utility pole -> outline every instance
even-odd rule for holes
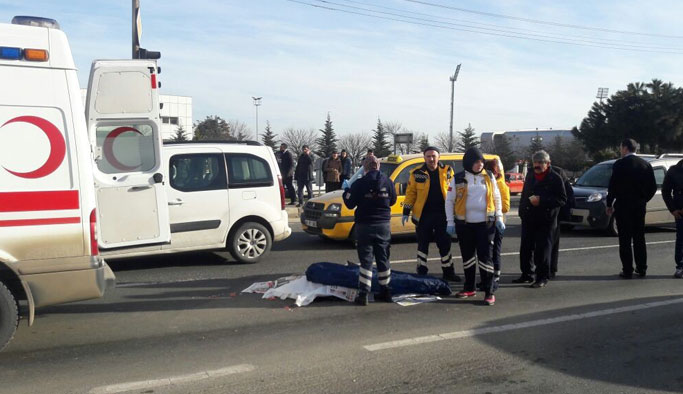
[[[461,65],[462,64],[458,64],[455,71],[454,75],[449,78],[451,82],[451,100],[450,117],[449,140],[449,152],[452,152],[454,150],[453,141],[453,119],[454,97],[454,84],[457,79]]]
[[[256,112],[256,124],[255,135],[255,139],[258,143],[258,108],[261,104],[261,101],[262,97],[254,97],[252,96],[253,101],[254,99],[254,104]]]

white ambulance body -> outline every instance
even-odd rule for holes
[[[79,300],[101,297],[107,286],[113,283],[114,275],[99,255],[98,242],[112,248],[125,246],[168,242],[170,235],[165,198],[159,177],[161,139],[158,132],[158,99],[155,62],[147,60],[94,62],[91,74],[89,107],[84,111],[75,67],[66,37],[54,21],[40,18],[16,17],[16,24],[0,24],[0,212],[0,350],[10,341],[17,327],[20,310],[25,310],[30,325],[33,321],[35,308]]]

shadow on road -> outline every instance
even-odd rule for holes
[[[683,356],[680,351],[683,347],[683,338],[680,334],[680,328],[683,324],[683,316],[680,312],[680,303],[654,308],[539,326],[476,336],[478,340],[494,348],[508,352],[534,366],[550,369],[591,381],[600,381],[644,389],[643,392],[653,390],[665,390],[680,393],[683,386],[683,372],[680,367],[683,362]],[[492,321],[480,328],[499,326],[576,314],[586,313],[586,307],[568,308],[549,312],[535,313]],[[642,299],[591,305],[591,311],[595,311],[669,300],[669,297],[653,297]],[[547,382],[549,391],[556,391],[552,382]],[[574,392],[568,386],[564,392]]]

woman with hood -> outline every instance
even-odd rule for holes
[[[463,159],[463,166],[464,170],[456,174],[449,186],[445,204],[445,208],[447,219],[447,231],[451,234],[457,233],[459,241],[465,276],[464,290],[456,293],[456,298],[469,298],[476,295],[475,286],[476,269],[478,265],[485,298],[486,305],[494,305],[495,301],[493,282],[494,269],[492,259],[492,245],[495,229],[504,230],[501,196],[493,174],[484,170],[484,158],[479,149],[472,147],[465,152]]]

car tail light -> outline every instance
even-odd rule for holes
[[[278,181],[280,193],[281,210],[285,210],[285,192],[283,183],[282,178],[279,174],[278,177]]]
[[[96,213],[96,209],[93,209],[90,215],[90,222],[89,220],[90,228],[90,251],[92,256],[96,256],[99,255],[98,241],[97,237],[96,226],[97,220]]]

